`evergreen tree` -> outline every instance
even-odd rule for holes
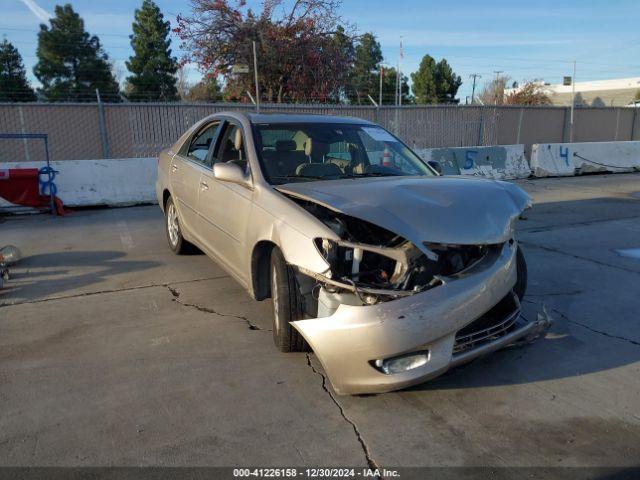
[[[178,94],[176,86],[177,79],[176,74],[178,67],[176,59],[171,56],[171,41],[168,37],[170,32],[170,22],[166,22],[158,6],[151,0],[144,0],[141,8],[135,11],[135,20],[133,24],[133,33],[130,37],[134,55],[126,63],[128,70],[134,74],[126,79],[131,87],[128,99],[135,101],[174,101],[178,99]]]
[[[23,102],[36,101],[37,98],[33,90],[28,83],[26,77],[26,72],[20,55],[17,49],[9,42],[5,39],[0,45],[0,102]]]
[[[447,59],[442,59],[436,66],[435,76],[436,96],[437,94],[438,103],[458,103],[459,101],[455,97],[459,88],[462,83],[461,77],[456,75],[446,60]]]
[[[40,25],[37,52],[38,62],[33,71],[42,84],[41,93],[50,101],[94,101],[96,97],[95,89],[99,90],[101,97],[104,101],[119,101],[119,86],[111,72],[107,54],[103,51],[99,39],[85,31],[83,19],[75,12],[70,4],[55,7],[55,16],[50,20],[51,26]]]
[[[365,33],[361,38],[355,49],[355,59],[352,74],[352,79],[353,91],[349,93],[349,97],[352,102],[359,104],[363,102],[368,104],[367,93],[376,99],[379,88],[379,69],[383,58],[380,44],[373,33]]]
[[[459,102],[455,97],[459,88],[462,83],[461,78],[454,73],[448,62],[444,58],[437,63],[434,58],[429,55],[425,55],[420,64],[418,71],[411,75],[413,84],[412,89],[415,95],[417,103],[422,104],[453,103]]]
[[[429,55],[425,55],[422,59],[417,71],[411,74],[412,82],[412,90],[418,104],[434,104],[438,101],[436,89],[436,61]]]

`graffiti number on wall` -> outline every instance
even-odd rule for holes
[[[466,169],[471,169],[474,165],[476,157],[478,153],[478,150],[466,150],[465,153],[465,162],[463,168]]]
[[[559,146],[559,156],[564,159],[567,166],[569,166],[570,165],[569,160],[569,152],[568,147],[565,147]]]

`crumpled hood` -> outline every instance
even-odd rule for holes
[[[519,187],[511,183],[491,180],[459,177],[378,177],[372,178],[292,183],[275,187],[280,192],[317,203],[333,210],[376,224],[402,236],[416,245],[424,242],[454,244],[492,244],[504,242],[512,236],[513,223],[524,210],[531,206],[531,198]]]

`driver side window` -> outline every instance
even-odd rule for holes
[[[215,163],[221,163],[232,162],[238,164],[245,172],[247,167],[247,162],[244,144],[244,139],[241,127],[233,123],[229,122],[226,126],[223,133],[217,149],[217,153],[213,161]]]
[[[209,152],[216,139],[218,130],[221,122],[217,121],[208,125],[197,134],[190,143],[185,156],[191,160],[206,166],[211,167],[210,157]]]

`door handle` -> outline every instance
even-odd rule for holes
[[[171,168],[172,172],[176,172],[178,169],[177,165],[176,164],[172,164]]]
[[[203,181],[201,181],[200,184],[201,190],[208,190],[209,188],[209,187],[207,183]]]

